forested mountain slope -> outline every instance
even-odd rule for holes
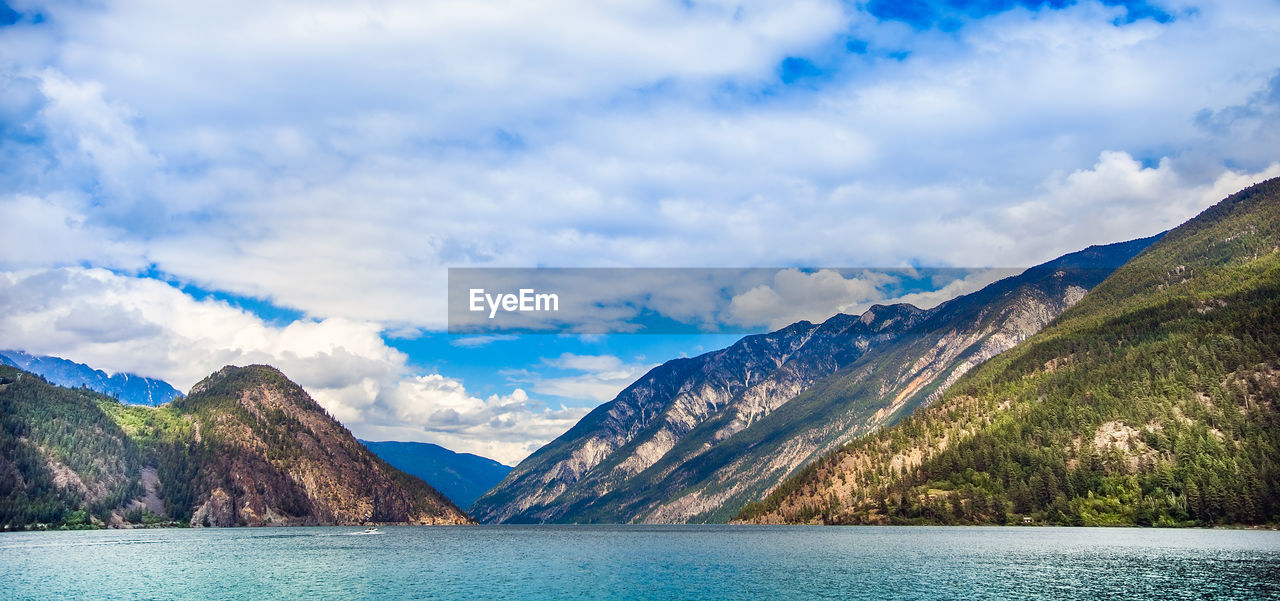
[[[970,372],[936,402],[897,425],[849,443],[782,484],[762,502],[749,504],[737,517],[760,523],[1034,523],[1171,525],[1275,522],[1280,516],[1280,246],[1280,180],[1269,180],[1229,197],[1173,231],[1116,272],[1049,327],[1021,345]]]
[[[99,393],[55,386],[35,374],[0,365],[0,527],[10,528],[167,523],[200,526],[398,523],[422,524],[470,522],[463,512],[421,480],[393,468],[366,449],[301,389],[278,371],[267,366],[227,367],[198,383],[187,397],[158,408],[122,404]]]

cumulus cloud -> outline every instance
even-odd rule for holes
[[[758,286],[733,297],[726,311],[727,318],[744,323],[765,324],[773,330],[803,320],[820,323],[839,313],[859,315],[875,304],[907,303],[923,309],[929,309],[956,297],[977,291],[998,280],[1018,275],[1023,268],[933,269],[899,268],[855,271],[827,269],[809,272],[792,269],[778,271],[771,283]],[[905,280],[912,280],[910,289],[925,288],[911,292],[902,292]]]
[[[418,439],[428,435],[432,441],[459,452],[471,452],[513,465],[569,428],[588,412],[589,408],[550,408],[533,401],[523,389],[517,387],[508,395],[493,395],[483,398],[470,395],[460,381],[437,374],[402,379],[398,384],[381,394],[378,400],[378,412],[360,430],[375,436]]]
[[[281,327],[269,325],[255,315],[216,300],[199,301],[168,284],[152,279],[119,275],[103,269],[63,268],[0,273],[0,338],[9,346],[35,353],[72,357],[111,372],[128,371],[164,379],[184,390],[224,364],[271,363],[308,385],[319,398],[334,391],[334,413],[349,418],[360,405],[349,405],[340,392],[345,382],[380,381],[395,375],[405,356],[384,344],[376,324],[339,318],[296,321]]]
[[[1225,168],[1209,181],[1190,178],[1180,172],[1173,160],[1166,158],[1154,167],[1145,167],[1126,152],[1108,151],[1102,153],[1092,167],[1053,176],[1040,186],[1037,194],[1022,202],[1011,205],[990,216],[992,222],[1033,239],[1052,235],[1066,224],[1073,230],[1071,234],[1090,244],[1124,240],[1152,235],[1176,226],[1230,194],[1259,181],[1280,176],[1280,162],[1274,162],[1255,173]],[[1072,221],[1071,216],[1077,214],[1089,215],[1088,221]]]
[[[1195,123],[1205,132],[1207,144],[1194,150],[1193,159],[1199,163],[1212,165],[1215,160],[1227,160],[1247,165],[1256,161],[1256,157],[1273,155],[1275,148],[1280,147],[1280,71],[1274,71],[1266,84],[1249,96],[1244,102],[1214,110],[1207,108],[1197,113]]]
[[[102,84],[98,82],[75,82],[54,68],[46,68],[38,74],[39,89],[47,100],[39,114],[48,136],[47,141],[62,168],[93,170],[92,180],[106,188],[103,192],[114,200],[113,206],[128,203],[135,194],[152,190],[154,186],[146,179],[156,176],[162,162],[139,137],[131,122],[138,116],[120,102],[111,102],[104,98]]]
[[[930,309],[948,300],[977,291],[996,281],[1019,274],[1023,270],[1014,268],[992,268],[975,270],[958,277],[954,277],[949,273],[944,277],[934,282],[937,287],[932,290],[908,293],[895,298],[892,302],[899,302],[911,304],[922,309]]]

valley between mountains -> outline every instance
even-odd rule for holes
[[[78,388],[59,386],[8,359],[0,369],[0,528],[160,525],[223,526],[248,525],[539,523],[748,523],[1161,525],[1275,524],[1280,511],[1280,179],[1242,190],[1162,236],[1086,248],[924,311],[910,304],[876,305],[860,315],[836,315],[820,323],[800,322],[696,357],[675,359],[653,369],[512,469],[472,456],[463,470],[449,451],[360,442],[285,375],[268,366],[225,367],[196,385],[184,398],[151,383],[140,391],[172,397],[157,407],[134,406],[87,388],[107,381],[88,370]],[[467,511],[436,490],[445,486]]]

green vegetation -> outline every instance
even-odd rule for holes
[[[1175,230],[1117,272],[1037,336],[972,371],[938,401],[897,425],[857,440],[818,461],[739,513],[742,520],[840,523],[1146,525],[1161,526],[1280,523],[1280,243],[1280,180],[1271,180],[1231,197]]]
[[[98,409],[98,403],[116,403],[108,397],[82,389],[70,389],[53,386],[38,376],[7,366],[0,366],[0,529],[14,529],[37,523],[52,528],[83,528],[101,525],[108,520],[111,510],[141,493],[141,484],[137,476],[142,458],[137,448],[115,422]]]
[[[188,522],[197,494],[197,476],[201,467],[212,458],[212,452],[207,446],[194,444],[194,421],[183,414],[172,404],[153,408],[134,405],[124,405],[114,401],[102,401],[97,404],[130,438],[147,464],[155,467],[159,478],[159,489],[157,493],[164,502],[165,512],[172,520],[183,523]],[[126,521],[145,524],[145,520],[134,520],[126,516]],[[158,517],[151,524],[160,521]]]

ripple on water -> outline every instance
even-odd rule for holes
[[[1100,599],[1139,600],[1280,598],[1280,533],[1259,531],[1029,528],[893,528],[675,526],[484,526],[480,527],[387,527],[383,536],[349,536],[351,528],[220,529],[19,533],[0,534],[0,586],[6,599],[202,599],[215,600],[283,598],[330,599],[643,599]]]

